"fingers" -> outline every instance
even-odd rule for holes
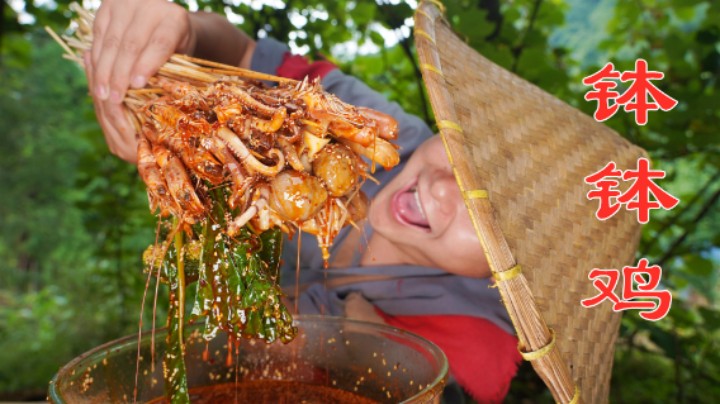
[[[97,119],[101,126],[110,152],[124,160],[134,164],[137,162],[137,141],[135,137],[135,131],[125,114],[125,107],[121,104],[117,104],[107,101],[103,101],[94,95],[92,98]],[[94,72],[91,61],[91,55],[87,52],[84,58],[88,82],[92,82],[94,77]]]
[[[155,28],[150,20],[155,17],[145,17],[136,14],[132,16],[134,21],[132,29],[122,32],[113,26],[108,32],[104,44],[107,48],[105,56],[99,60],[97,65],[98,77],[98,82],[102,84],[107,83],[109,90],[109,101],[120,104],[133,80],[132,74],[136,67],[138,59],[145,49],[147,41]],[[141,82],[135,79],[136,87],[141,88],[145,85],[146,79]],[[160,68],[158,64],[155,68]]]
[[[130,78],[130,83],[133,88],[139,88],[143,87],[149,78],[157,72],[160,68],[172,55],[177,50],[178,42],[178,36],[172,32],[171,22],[164,22],[159,25],[151,32],[147,33],[145,37],[147,42],[143,50],[138,56],[132,68],[128,74]]]
[[[180,6],[164,0],[104,0],[95,17],[93,28],[94,41],[91,51],[85,55],[85,61],[88,83],[95,107],[96,115],[104,133],[110,151],[122,159],[132,162],[137,161],[135,130],[126,115],[127,112],[122,102],[129,88],[142,88],[177,49],[187,43],[191,30],[188,12]]]
[[[90,90],[102,101],[110,99],[110,83],[112,68],[121,45],[125,30],[128,26],[134,13],[130,7],[124,9],[120,7],[117,1],[105,1],[98,11],[93,28],[94,37],[92,51],[93,82]],[[121,95],[116,93],[115,99]]]
[[[105,134],[106,134],[106,141],[112,153],[126,161],[136,164],[137,158],[137,140],[135,136],[135,131],[127,117],[125,107],[121,105],[105,102],[101,107],[102,118],[98,117]]]
[[[91,65],[96,65],[101,56],[103,49],[101,45],[104,40],[104,34],[107,30],[110,20],[110,2],[104,2],[97,11],[93,25],[93,42],[91,50],[91,59],[89,64],[86,58],[85,62],[86,66]],[[96,92],[92,87],[91,88],[91,92]]]
[[[164,0],[105,0],[98,11],[93,29],[94,35],[92,54],[92,62],[95,72],[91,89],[100,100],[121,103],[129,87],[142,88],[148,80],[187,39],[190,35],[190,26],[188,12],[180,6]]]

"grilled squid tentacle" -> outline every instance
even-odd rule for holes
[[[287,110],[283,107],[279,107],[273,114],[272,118],[268,120],[253,117],[251,120],[252,126],[256,129],[268,133],[274,133],[278,131],[283,125],[287,116]]]
[[[258,209],[257,205],[251,205],[247,210],[240,215],[235,218],[228,224],[227,233],[230,237],[234,237],[240,230],[244,226],[258,213]]]
[[[213,108],[213,111],[216,115],[217,119],[220,124],[226,124],[230,119],[238,116],[242,116],[243,112],[243,108],[241,104],[237,103],[217,106]]]
[[[281,136],[276,139],[288,163],[293,169],[297,171],[302,172],[307,170],[300,158],[294,145],[292,144]]]
[[[259,173],[263,175],[271,177],[276,175],[281,171],[285,164],[283,153],[276,149],[269,150],[269,154],[277,160],[275,166],[268,166],[259,161],[249,150],[238,136],[227,127],[223,126],[218,129],[217,133],[220,138],[228,147],[232,152],[244,165],[250,171]]]
[[[241,89],[236,87],[228,86],[227,90],[228,89],[233,95],[237,97],[238,101],[250,110],[258,113],[264,116],[268,117],[272,117],[276,111],[273,107],[268,106],[258,101],[249,94]]]

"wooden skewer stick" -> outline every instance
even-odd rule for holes
[[[159,74],[169,77],[184,79],[190,79],[201,82],[208,83],[215,83],[220,77],[203,72],[199,70],[171,63],[166,63],[159,69]]]
[[[233,76],[247,79],[264,80],[281,83],[298,83],[295,80],[258,72],[229,65],[196,58],[185,55],[175,54],[160,69],[159,74],[174,77],[185,78],[205,83],[211,83],[221,79],[221,76]],[[92,48],[92,33],[91,28],[94,15],[76,3],[72,3],[69,8],[80,17],[76,20],[78,27],[75,33],[75,37],[62,38],[48,27],[44,27],[52,38],[62,46],[66,53],[68,58],[78,63],[84,68],[81,53]]]
[[[200,59],[185,55],[176,54],[170,59],[172,60],[175,58],[187,60],[195,63],[201,66],[213,67],[219,69],[208,69],[205,67],[201,67],[202,71],[217,72],[221,72],[218,74],[231,75],[251,79],[271,81],[281,83],[297,83],[297,80],[272,75],[241,68],[239,67]]]
[[[65,41],[50,28],[47,26],[45,26],[45,29],[49,34],[65,51],[68,56],[71,56],[76,58],[77,56],[73,50],[65,43]]]

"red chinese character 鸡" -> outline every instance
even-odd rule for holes
[[[658,265],[648,266],[648,259],[642,258],[639,262],[637,267],[623,267],[623,282],[622,300],[616,303],[613,309],[615,311],[619,311],[631,309],[649,309],[646,311],[642,311],[638,314],[646,320],[655,321],[659,320],[665,317],[669,311],[672,301],[672,296],[670,292],[666,290],[655,290],[661,279],[662,270]],[[632,301],[636,298],[648,298],[657,300],[657,303],[650,301]],[[641,275],[649,275],[649,280],[645,280]],[[637,289],[633,288],[635,281],[637,284]]]
[[[601,292],[592,298],[584,299],[580,302],[585,308],[593,307],[608,299],[613,302],[614,306],[618,304],[620,300],[614,291],[619,279],[619,271],[616,269],[603,269],[595,268],[590,272],[588,276],[590,280],[593,280],[593,285]],[[597,278],[603,277],[607,277],[607,283]]]
[[[614,291],[620,279],[620,272],[616,269],[594,269],[588,274],[588,278],[593,281],[593,285],[600,293],[593,297],[581,300],[581,306],[588,308],[593,307],[609,299],[613,304],[613,311],[617,312],[632,309],[643,310],[638,315],[647,320],[656,321],[665,317],[669,311],[672,303],[672,294],[666,290],[656,290],[661,280],[662,270],[658,265],[648,266],[648,259],[642,258],[636,267],[627,266],[622,268],[622,300]],[[608,282],[598,279],[605,276]],[[645,279],[642,275],[647,275],[649,279]],[[637,301],[633,299],[645,299]],[[646,299],[656,300],[655,302]]]

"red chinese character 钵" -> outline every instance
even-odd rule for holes
[[[649,219],[649,211],[655,209],[661,209],[670,210],[678,204],[679,200],[663,189],[652,180],[656,178],[664,178],[666,173],[662,170],[651,170],[649,161],[645,158],[639,158],[636,170],[626,170],[622,172],[616,168],[615,163],[611,161],[599,171],[588,176],[584,180],[587,184],[595,185],[596,189],[590,191],[586,194],[589,199],[597,199],[601,202],[595,216],[600,220],[605,220],[616,214],[623,205],[629,210],[636,210],[639,223],[647,223]],[[626,181],[634,181],[624,194],[617,188],[619,182],[612,178],[621,178]]]
[[[616,214],[622,205],[619,203],[612,203],[621,194],[620,190],[615,189],[619,184],[618,180],[606,179],[614,177],[621,178],[622,172],[616,169],[615,163],[611,161],[603,168],[599,171],[589,176],[585,177],[584,181],[589,184],[594,184],[598,189],[587,192],[588,199],[600,199],[600,205],[596,213],[596,217],[601,220],[607,219]]]
[[[679,200],[658,186],[652,179],[655,178],[664,178],[666,173],[662,170],[649,170],[649,160],[641,157],[638,161],[637,170],[626,170],[623,174],[623,179],[627,180],[636,179],[626,192],[617,198],[618,202],[625,204],[627,209],[637,211],[637,218],[640,223],[647,223],[649,220],[649,211],[653,209],[661,209],[670,210],[678,204]],[[651,200],[649,196],[653,196],[656,200]]]
[[[635,63],[635,71],[629,71],[623,72],[620,78],[621,82],[630,81],[631,83],[630,87],[620,96],[615,100],[618,104],[623,105],[626,112],[635,111],[635,120],[638,125],[644,125],[647,123],[648,111],[660,109],[664,111],[669,111],[677,105],[677,101],[656,87],[650,80],[659,80],[663,78],[664,74],[658,71],[647,71],[648,65],[644,59],[637,59]],[[648,97],[655,102],[648,101]]]
[[[599,71],[591,75],[584,78],[582,82],[586,85],[592,85],[596,91],[590,91],[583,98],[588,101],[597,100],[598,102],[597,108],[593,116],[598,122],[602,122],[610,118],[616,113],[619,106],[614,100],[620,95],[617,91],[609,91],[616,87],[617,83],[613,81],[603,81],[607,79],[620,79],[620,72],[614,70],[614,64],[609,62]]]
[[[651,81],[664,78],[664,73],[657,71],[649,71],[647,62],[643,59],[637,59],[635,63],[635,70],[620,72],[616,71],[613,64],[609,62],[599,71],[586,77],[582,80],[583,84],[592,86],[595,91],[590,91],[583,97],[588,101],[596,100],[598,104],[593,116],[597,121],[602,122],[613,116],[621,105],[625,111],[635,113],[635,120],[638,125],[646,125],[648,118],[648,111],[659,110],[668,111],[675,107],[678,102],[655,86]],[[610,91],[618,86],[614,80],[630,83],[629,87],[621,94],[616,91]]]

